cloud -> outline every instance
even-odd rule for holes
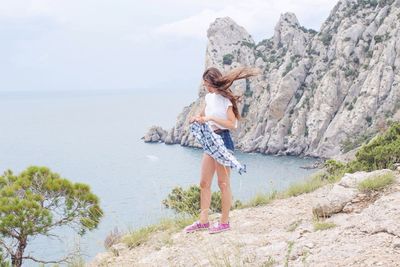
[[[259,39],[272,36],[274,27],[278,20],[281,13],[290,12],[294,12],[302,25],[318,30],[321,24],[326,18],[333,7],[335,3],[331,0],[304,0],[300,1],[286,0],[272,0],[268,1],[262,0],[249,0],[247,1],[231,1],[223,7],[213,7],[212,3],[208,2],[208,6],[199,12],[185,18],[161,25],[154,30],[154,33],[164,36],[183,38],[191,38],[204,39],[206,36],[206,32],[209,26],[216,18],[220,17],[229,16],[239,24],[247,29],[249,33]]]
[[[44,16],[57,15],[54,11],[59,9],[58,7],[62,6],[67,1],[63,0],[19,0],[17,1],[2,1],[0,8],[0,17],[15,18],[26,18],[38,16]]]
[[[219,16],[218,12],[210,9],[205,9],[199,13],[189,17],[170,23],[165,24],[160,26],[155,29],[154,33],[165,36],[173,36],[195,38],[204,39],[206,36],[206,30],[208,27],[210,22]]]
[[[0,0],[0,58],[0,71],[4,74],[0,90],[44,90],[101,88],[156,87],[177,87],[176,81],[186,80],[182,84],[190,83],[192,87],[197,87],[200,73],[203,69],[208,27],[218,17],[229,16],[242,26],[246,28],[256,41],[269,37],[273,34],[273,29],[281,13],[289,11],[295,13],[302,25],[318,29],[322,22],[328,15],[335,3],[330,0],[194,0],[150,0],[144,1],[132,0]]]

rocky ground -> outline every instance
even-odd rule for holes
[[[232,230],[212,236],[206,232],[188,234],[180,232],[168,236],[161,232],[153,235],[147,243],[130,250],[123,244],[117,244],[108,252],[99,254],[89,266],[330,266],[400,266],[400,174],[394,171],[396,182],[379,193],[364,193],[357,190],[357,183],[371,176],[392,172],[388,170],[381,170],[370,173],[360,172],[353,174],[346,174],[339,183],[326,186],[311,193],[285,199],[278,199],[265,206],[232,211],[231,216]],[[324,219],[317,218],[316,213],[331,216]]]

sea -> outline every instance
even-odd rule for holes
[[[26,253],[41,259],[50,260],[58,259],[71,252],[78,251],[86,261],[90,261],[98,253],[105,251],[104,240],[111,231],[127,232],[156,223],[161,219],[175,216],[174,212],[165,208],[162,203],[174,187],[180,186],[185,188],[199,183],[201,158],[203,151],[199,149],[159,143],[144,143],[142,138],[151,126],[158,125],[168,130],[174,126],[177,117],[184,107],[197,99],[197,90],[144,90],[133,89],[127,90],[51,91],[0,92],[0,174],[10,168],[16,175],[31,165],[45,166],[74,182],[86,183],[99,198],[104,215],[97,229],[81,237],[68,228],[57,229],[54,233],[59,237],[33,237],[29,239]],[[247,173],[240,175],[232,170],[231,183],[234,200],[247,201],[257,194],[283,190],[293,183],[302,181],[317,170],[300,168],[314,163],[317,159],[286,156],[263,155],[256,153],[242,153],[236,150],[235,154],[239,160],[247,165]],[[25,261],[23,266],[38,266],[35,262]],[[218,191],[216,176],[211,189]]]

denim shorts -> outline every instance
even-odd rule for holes
[[[231,151],[232,154],[234,151],[234,144],[230,134],[230,131],[227,129],[225,129],[221,131],[216,133],[221,136],[226,148]]]

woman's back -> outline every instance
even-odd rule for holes
[[[227,118],[227,111],[229,106],[232,106],[232,102],[227,98],[217,93],[207,93],[205,97],[206,106],[205,109],[205,115],[208,116],[214,116],[218,118],[226,120]],[[214,129],[218,128],[221,129],[226,129],[228,128],[222,126],[215,122],[211,121],[210,122],[210,126]],[[237,127],[237,121],[236,119],[235,128]]]

